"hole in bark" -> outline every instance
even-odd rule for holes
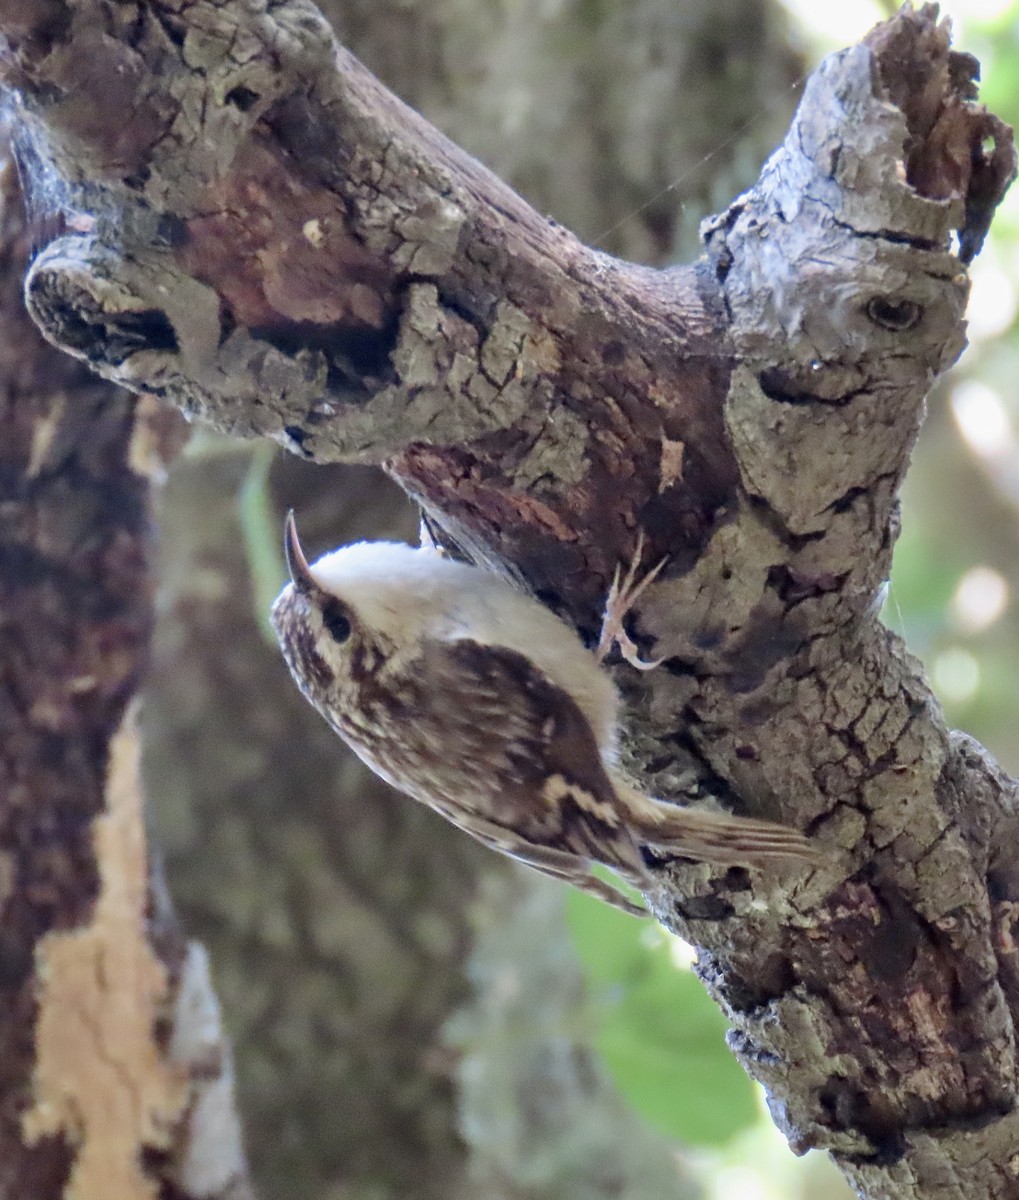
[[[866,305],[867,316],[876,324],[891,331],[901,332],[915,327],[921,319],[923,314],[922,306],[911,300],[884,296],[875,296]]]
[[[817,403],[818,397],[791,373],[780,368],[767,368],[759,374],[758,381],[763,393],[772,401],[789,404]]]
[[[169,214],[164,214],[159,220],[157,231],[157,236],[162,243],[172,248],[181,248],[187,243],[188,235],[186,224],[180,218]]]
[[[157,309],[136,313],[123,313],[110,323],[106,338],[99,337],[97,348],[100,352],[99,356],[116,366],[134,353],[144,350],[165,351],[171,353],[178,352],[179,346],[174,329],[166,314]]]
[[[52,326],[58,340],[67,346],[82,352],[88,360],[118,366],[133,354],[143,350],[161,350],[176,353],[179,347],[172,325],[164,313],[154,310],[135,313],[123,313],[114,318],[104,315],[95,323],[85,319],[84,315],[72,308],[67,308]]]
[[[173,325],[163,310],[153,309],[130,312],[108,311],[85,289],[68,285],[59,270],[51,271],[43,257],[30,272],[26,280],[25,291],[29,311],[55,342],[79,353],[89,361],[118,366],[128,357],[143,349],[178,353],[179,346]]]
[[[726,920],[734,915],[735,909],[731,903],[721,897],[715,896],[688,897],[676,902],[675,908],[678,914],[689,920],[716,921]]]
[[[733,969],[725,972],[717,985],[727,1004],[737,1012],[752,1013],[785,996],[798,982],[791,963],[784,954],[770,954],[755,967],[754,977],[746,978]]]
[[[247,112],[260,98],[259,94],[242,85],[240,85],[231,89],[225,96],[226,103],[231,104],[242,112]]]
[[[861,1133],[871,1141],[874,1150],[866,1157],[871,1161],[892,1164],[900,1159],[906,1150],[903,1132],[891,1107],[882,1097],[870,1097],[848,1079],[832,1075],[818,1093],[818,1103],[826,1114],[828,1127],[837,1130],[850,1130]]]
[[[396,323],[394,318],[381,331],[331,327],[326,328],[307,322],[288,323],[284,326],[251,326],[248,331],[253,337],[266,341],[288,356],[295,356],[303,350],[317,350],[325,354],[327,361],[327,389],[339,388],[348,393],[352,390],[363,391],[361,376],[382,377],[391,372],[389,356],[395,341]]]

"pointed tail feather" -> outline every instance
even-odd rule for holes
[[[688,808],[664,803],[616,780],[616,788],[628,811],[628,823],[635,840],[639,843],[680,856],[722,866],[734,865],[755,866],[778,860],[818,861],[821,854],[817,844],[793,829],[771,822]]]

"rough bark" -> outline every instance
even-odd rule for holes
[[[590,633],[611,567],[631,552],[636,524],[672,562],[634,619],[650,652],[667,662],[633,694],[632,766],[659,794],[783,818],[809,829],[831,853],[808,878],[776,878],[663,863],[656,911],[700,947],[700,970],[734,1019],[734,1043],[795,1148],[825,1146],[868,1198],[1014,1195],[1016,950],[1015,788],[970,740],[947,731],[916,664],[874,615],[896,531],[896,495],[931,380],[961,352],[966,270],[1016,164],[1010,133],[973,103],[974,61],[953,52],[932,8],[902,13],[815,74],[789,136],[753,189],[706,229],[706,259],[666,275],[607,259],[542,217],[383,90],[302,4],[172,8],[26,2],[0,24],[10,43],[5,79],[21,93],[24,130],[68,212],[67,231],[40,255],[27,282],[30,306],[48,336],[121,383],[151,389],[232,431],[272,436],[310,458],[382,461],[465,548],[513,561],[535,590]]]
[[[235,449],[177,466],[162,501],[161,617],[144,721],[154,830],[180,916],[208,947],[234,1039],[240,1104],[259,1194],[296,1200],[329,1192],[509,1196],[664,1198],[682,1193],[679,1164],[671,1149],[626,1111],[582,1042],[562,1032],[577,1027],[584,994],[550,893],[530,871],[514,887],[496,881],[507,861],[466,849],[463,835],[410,809],[357,769],[280,674],[279,656],[260,635],[235,506],[248,460]],[[669,257],[707,209],[708,187],[742,169],[741,186],[752,181],[747,141],[771,145],[770,121],[756,119],[735,139],[732,130],[760,114],[762,98],[794,72],[775,7],[754,2],[685,4],[654,0],[598,11],[584,5],[407,3],[358,5],[345,2],[322,6],[339,33],[385,82],[490,163],[537,206],[582,230],[603,231],[640,207],[604,241],[634,257]],[[360,468],[313,469],[289,455],[273,468],[273,495],[300,513],[302,533],[322,548],[358,537],[413,536],[412,517],[396,526],[393,485]],[[391,935],[405,925],[405,898],[364,885],[389,876],[416,880],[413,927],[430,930],[427,938]],[[377,982],[382,961],[395,978],[413,979],[393,1021],[379,1008]],[[443,1032],[448,1019],[470,1032],[465,1054],[450,1050]],[[766,116],[784,125],[792,92],[768,99]],[[336,891],[334,876],[355,881],[334,904],[317,902]],[[501,984],[510,972],[525,981],[511,996]],[[702,114],[691,121],[690,96]]]
[[[150,484],[179,437],[177,416],[100,380],[41,340],[24,311],[21,292],[28,251],[13,163],[7,158],[0,168],[0,319],[4,332],[0,368],[0,632],[0,1192],[6,1200],[97,1197],[125,1200],[162,1196],[242,1199],[251,1195],[233,1105],[231,1066],[203,949],[182,936],[157,877],[151,880],[144,836],[138,742],[131,699],[145,664],[152,614]]]

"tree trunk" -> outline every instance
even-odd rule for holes
[[[755,187],[706,228],[706,258],[664,274],[605,258],[541,216],[384,90],[299,2],[260,13],[232,6],[108,11],[85,0],[65,20],[59,4],[24,5],[2,27],[13,47],[3,70],[21,95],[23,130],[46,178],[59,182],[67,229],[40,254],[28,278],[29,306],[49,337],[117,381],[156,392],[234,432],[268,435],[314,460],[382,462],[462,548],[513,562],[540,596],[591,635],[612,567],[632,554],[637,526],[670,565],[633,618],[648,654],[666,661],[650,678],[618,677],[633,706],[628,763],[658,795],[772,816],[808,829],[828,853],[822,868],[778,877],[663,863],[652,903],[663,921],[698,944],[700,970],[735,1022],[734,1043],[795,1148],[826,1146],[867,1197],[1009,1196],[1015,1135],[1014,787],[969,739],[948,733],[915,663],[875,616],[897,526],[896,495],[931,380],[961,352],[966,271],[1016,165],[1010,132],[973,102],[974,61],[953,52],[932,8],[902,13],[815,73],[791,132]]]
[[[0,304],[4,334],[0,368],[0,405],[4,427],[0,511],[0,611],[4,635],[0,699],[0,1081],[0,1194],[6,1200],[98,1196],[135,1200],[158,1195],[243,1200],[251,1194],[233,1104],[231,1064],[202,946],[185,940],[158,877],[150,879],[144,834],[135,705],[130,703],[145,665],[152,619],[150,485],[181,441],[178,415],[102,381],[43,342],[27,318],[20,293],[29,250],[12,161],[0,168]]]

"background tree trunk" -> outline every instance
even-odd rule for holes
[[[233,1103],[232,1069],[203,948],[182,936],[160,880],[148,878],[133,696],[144,672],[152,623],[151,486],[182,441],[179,415],[103,382],[41,340],[24,311],[21,289],[29,248],[13,162],[0,165],[0,318],[4,331],[0,361],[0,408],[4,430],[0,490],[0,798],[0,1194],[7,1200],[99,1195],[134,1199],[156,1195],[243,1200],[251,1196]]]

